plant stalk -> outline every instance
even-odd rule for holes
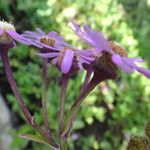
[[[1,57],[5,71],[6,75],[7,78],[11,88],[14,94],[25,117],[28,124],[29,124],[35,129],[44,137],[46,137],[49,143],[54,147],[58,148],[59,146],[55,143],[51,137],[49,137],[45,131],[35,122],[34,118],[29,111],[20,94],[19,90],[18,90],[16,82],[13,76],[13,75],[10,65],[8,57],[8,49],[5,48],[7,47],[1,47],[0,52]]]
[[[48,116],[46,104],[46,96],[47,82],[47,59],[43,59],[42,74],[42,111],[44,122],[45,127],[48,134],[51,135],[51,129],[50,131]]]
[[[67,88],[69,77],[67,75],[63,74],[62,76],[61,87],[61,95],[60,102],[59,117],[58,115],[59,119],[59,123],[58,121],[59,126],[58,127],[58,131],[60,142],[60,149],[63,150],[67,150],[67,142],[61,135],[64,125],[64,118],[65,108],[65,104],[66,98]]]
[[[93,70],[87,70],[85,79],[81,88],[81,92],[83,92],[84,88],[85,89],[89,82],[91,77],[92,71]]]
[[[81,104],[83,101],[88,95],[100,82],[105,80],[105,78],[96,76],[97,75],[94,75],[90,82],[88,84],[85,88],[80,94],[78,98],[74,101],[74,104],[73,104],[69,113],[69,115],[66,122],[63,130],[62,137],[66,139],[67,140],[70,135],[70,133],[72,129],[73,124],[76,116]]]
[[[64,115],[65,111],[64,113],[65,108],[65,104],[66,96],[68,81],[68,76],[64,74],[62,75],[61,88],[61,94],[60,103],[59,118],[59,131],[58,129],[59,134],[60,134],[63,128],[64,122]]]

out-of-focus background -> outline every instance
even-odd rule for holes
[[[68,27],[68,23],[71,18],[74,18],[81,26],[84,22],[94,29],[102,32],[109,37],[109,39],[121,43],[127,50],[130,57],[142,57],[145,61],[142,67],[150,68],[150,0],[0,0],[0,20],[10,21],[15,24],[16,30],[20,33],[26,30],[35,30],[37,27],[42,29],[47,32],[54,30],[58,32],[72,45],[82,48],[86,47],[86,44],[76,37]],[[134,134],[144,136],[144,129],[145,125],[150,119],[150,80],[138,73],[128,74],[120,71],[120,77],[115,81],[110,81],[100,84],[86,99],[82,105],[75,123],[69,146],[69,150],[73,150],[77,149],[81,150],[125,150],[126,148],[129,137]],[[41,111],[41,80],[40,75],[41,59],[34,54],[38,51],[36,49],[19,44],[17,44],[17,48],[10,50],[9,54],[14,75],[24,99],[38,122],[42,124]],[[0,150],[5,150],[1,148],[4,142],[12,143],[10,150],[48,150],[49,147],[33,142],[19,138],[17,135],[21,133],[36,133],[27,125],[26,125],[20,112],[20,109],[14,97],[6,79],[1,60],[0,62],[0,94],[4,100],[0,99]],[[47,104],[50,124],[53,130],[53,134],[56,136],[58,104],[60,95],[59,94],[60,74],[58,70],[52,66],[49,66],[49,74],[47,98]],[[68,112],[73,100],[77,95],[85,74],[81,72],[79,75],[73,77],[70,81],[66,108]],[[7,144],[5,144],[6,150],[7,150]],[[6,105],[8,109],[5,108]]]

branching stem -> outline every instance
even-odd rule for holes
[[[8,49],[5,48],[7,47],[1,47],[0,52],[1,57],[4,67],[6,75],[7,78],[11,88],[16,98],[16,100],[17,100],[22,111],[28,124],[29,124],[35,129],[44,137],[48,140],[49,144],[56,148],[60,148],[59,147],[49,135],[47,135],[47,134],[35,121],[33,117],[29,111],[21,96],[16,83],[15,79],[14,79],[12,71],[10,65],[8,57]]]

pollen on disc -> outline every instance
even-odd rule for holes
[[[118,43],[113,41],[109,41],[109,45],[115,53],[121,56],[122,57],[128,57],[128,54],[124,47],[119,44]]]
[[[10,30],[15,31],[15,29],[14,25],[5,21],[0,21],[0,30]]]
[[[56,41],[56,40],[47,36],[43,36],[42,38],[41,36],[40,42],[47,45],[52,46],[54,46]]]

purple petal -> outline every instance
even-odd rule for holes
[[[59,47],[60,46],[63,45],[63,46],[73,47],[64,41],[64,39],[63,39],[64,38],[58,35],[57,32],[53,31],[48,33],[48,36],[49,38],[52,38],[56,40],[56,45],[54,46]],[[62,44],[60,45],[60,44]]]
[[[150,70],[146,69],[143,68],[138,66],[132,62],[128,61],[125,60],[128,65],[135,69],[139,72],[146,76],[146,77],[150,78]]]
[[[36,28],[37,31],[41,36],[45,36],[47,34],[45,32],[38,28]]]
[[[42,49],[44,47],[40,44],[35,42],[32,42],[32,46],[33,46],[37,48]]]
[[[30,31],[26,31],[23,33],[28,35],[40,37],[42,36],[38,33]]]
[[[78,61],[82,66],[83,63],[88,64],[89,64],[92,63],[87,60],[81,57],[78,57]]]
[[[139,72],[146,76],[148,78],[150,78],[150,70],[142,68],[143,67],[139,67],[135,65],[135,67],[134,68]]]
[[[57,63],[57,59],[58,61],[57,57],[52,60],[52,64],[56,65]]]
[[[84,33],[77,24],[72,20],[71,21],[71,22],[73,25],[75,29],[71,28],[74,32],[76,34],[82,39],[86,42],[88,43],[92,46],[96,47],[98,50],[99,51],[101,52],[103,50],[107,51],[112,52],[112,50],[109,46],[108,41],[103,35],[101,32],[96,32],[92,30],[89,26],[85,25],[84,26]]]
[[[95,52],[96,51],[87,49],[85,50],[78,50],[77,53],[81,55],[88,56],[95,56]]]
[[[42,49],[43,47],[40,42],[40,38],[42,37],[38,36],[38,37],[33,34],[34,35],[25,33],[21,35],[25,37],[25,38],[29,38],[31,40],[32,44],[32,46]],[[38,41],[38,42],[37,43],[37,41]]]
[[[114,54],[112,56],[112,60],[118,67],[119,68],[123,70],[128,73],[132,72],[133,70],[133,68],[128,65],[129,64],[124,63],[124,60],[123,62],[122,57],[118,56],[120,55]]]
[[[53,31],[49,32],[47,35],[49,36],[47,37],[54,38],[57,36],[57,32]]]
[[[66,74],[67,73],[70,71],[73,61],[75,52],[71,50],[66,50],[68,51],[65,51],[63,59],[61,66],[61,69],[62,73]]]
[[[35,43],[40,45],[44,47],[42,48],[46,48],[52,50],[59,51],[57,48],[49,46],[38,41],[34,41]]]
[[[2,35],[4,31],[5,30],[0,30],[0,35]]]
[[[38,56],[45,58],[53,58],[58,56],[58,53],[54,53],[53,52],[49,53],[37,53]]]
[[[32,45],[32,41],[31,41],[28,39],[20,35],[16,32],[11,30],[6,30],[6,31],[12,38],[21,43],[28,45]]]
[[[86,42],[93,46],[94,45],[93,41],[90,40],[92,39],[87,38],[87,36],[80,28],[72,19],[71,22],[73,25],[75,29],[74,30],[71,26],[72,31],[76,34],[82,39]]]
[[[94,42],[94,47],[95,45],[98,49],[102,50],[100,49],[107,50],[112,50],[110,48],[107,40],[101,32],[96,32],[92,30],[89,26],[85,25],[84,24],[84,29],[87,35],[91,40],[92,41]]]
[[[133,62],[144,62],[144,60],[140,58],[122,58],[125,60]]]
[[[51,38],[52,38],[59,42],[60,40],[60,42],[65,40],[60,36],[56,33],[58,32],[52,31],[48,33],[48,37]]]
[[[87,56],[79,54],[78,55],[78,56],[88,61],[94,61],[96,59],[88,56]]]
[[[40,35],[36,36],[38,35],[24,33],[24,34],[21,35],[32,40],[36,40],[40,41],[41,37]]]

